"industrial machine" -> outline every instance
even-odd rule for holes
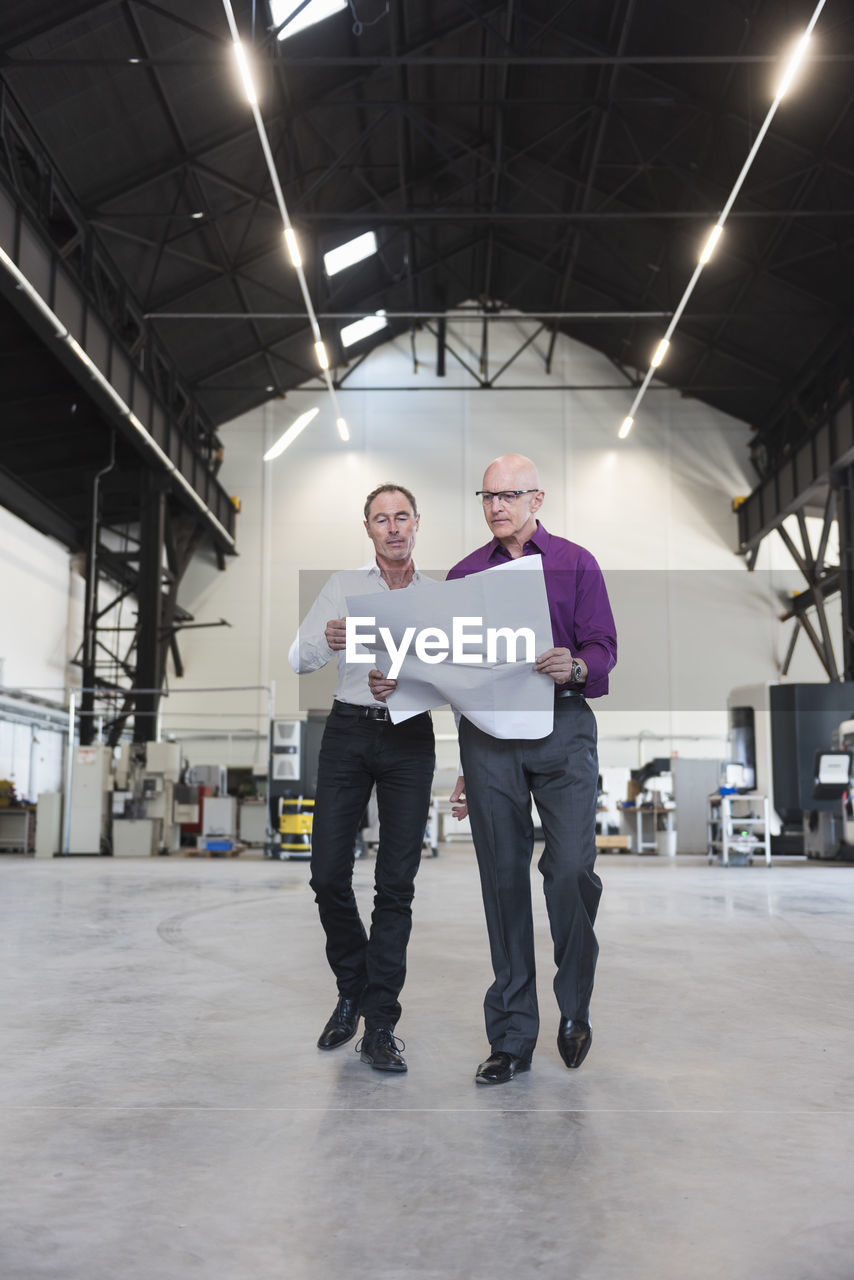
[[[841,721],[847,721],[854,712],[854,682],[820,683],[773,683],[735,688],[729,694],[728,705],[732,760],[743,767],[743,790],[767,795],[770,802],[771,840],[773,854],[805,854],[810,857],[836,857],[842,837],[841,792],[830,791],[830,781],[821,782],[817,772],[819,755],[830,756],[830,744],[836,741]]]
[[[318,762],[320,743],[328,713],[324,711],[309,711],[306,719],[296,718],[276,719],[271,722],[268,792],[270,834],[265,847],[265,856],[283,859],[310,857],[310,842],[313,799],[316,793]]]
[[[194,825],[201,838],[220,836],[235,841],[237,826],[237,801],[225,793],[226,766],[197,766],[192,772],[182,763],[181,744],[173,741],[141,743],[124,742],[117,750],[100,743],[75,747],[70,762],[70,783],[64,831],[67,826],[67,846],[58,829],[63,797],[46,794],[39,797],[39,813],[45,833],[38,856],[51,856],[61,848],[72,855],[111,853],[115,856],[149,856],[180,851],[182,826]],[[200,812],[200,792],[212,792],[211,780],[222,786],[222,795],[208,795],[205,813]],[[205,781],[188,785],[182,778],[182,766],[185,774],[193,773]]]
[[[852,756],[849,750],[828,750],[816,752],[814,770],[814,799],[834,802],[832,809],[812,810],[804,815],[804,849],[807,857],[814,859],[832,859],[842,855],[845,847],[844,822],[845,809],[851,787]]]
[[[115,771],[115,789],[113,793],[112,849],[114,856],[150,856],[160,853],[177,852],[180,846],[180,822],[176,810],[176,793],[181,771],[181,746],[175,742],[122,743]]]
[[[186,784],[192,786],[203,786],[208,788],[208,794],[223,796],[227,794],[227,767],[223,765],[193,765],[186,770],[185,777]]]
[[[841,849],[846,857],[854,857],[854,783],[848,787],[841,800],[842,817],[841,822]],[[834,745],[840,750],[850,752],[854,762],[854,719],[847,719],[838,726]]]
[[[300,796],[295,798],[285,797],[279,801],[280,808],[279,827],[282,856],[290,858],[299,857],[310,857],[315,800]]]
[[[67,853],[77,855],[85,854],[96,855],[109,851],[109,802],[112,783],[110,768],[112,756],[111,749],[103,743],[72,747],[70,792],[68,798],[68,838]]]
[[[672,762],[670,757],[656,757],[637,769],[631,770],[627,797],[620,805],[621,812],[622,834],[632,841],[631,848],[639,854],[652,851],[668,856],[675,856],[677,848],[677,834],[675,826],[675,802],[673,798],[673,785]]]
[[[223,795],[204,797],[202,809],[202,837],[205,842],[213,840],[235,842],[237,835],[237,799],[230,795]]]

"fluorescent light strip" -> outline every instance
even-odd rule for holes
[[[234,51],[246,95],[250,105],[257,106],[258,102],[257,92],[255,88],[246,52],[242,43],[239,39],[234,42]]]
[[[663,338],[659,343],[650,361],[650,367],[654,369],[660,366],[670,346],[670,342],[667,338]]]
[[[263,455],[263,461],[270,461],[281,455],[305,428],[312,422],[319,412],[319,408],[313,407],[298,417],[269,450]]]
[[[710,259],[723,232],[723,224],[717,223],[712,229],[702,250],[699,259],[700,265],[705,265]]]
[[[257,101],[249,101],[258,136],[282,221],[285,236],[290,230],[295,242],[295,236],[262,115]],[[300,258],[299,263],[293,263],[299,284],[316,349],[318,345],[325,350],[319,325]],[[326,367],[321,366],[321,373],[331,400],[336,420],[343,418],[327,361]],[[231,0],[223,0],[223,6],[230,33],[235,46],[242,46]]]
[[[369,231],[331,250],[323,255],[324,265],[327,275],[331,276],[377,253],[378,247],[376,236],[373,231]]]
[[[653,357],[659,356],[657,364],[652,361],[618,432],[618,438],[626,439],[657,366],[662,360],[689,300],[722,232],[725,223],[779,106],[804,58],[815,25],[827,0],[819,0],[805,31],[792,50],[775,96],[717,221],[700,255],[699,260]]]
[[[284,228],[284,235],[290,258],[293,266],[297,268],[302,268],[302,259],[296,235],[291,225]]]
[[[149,449],[155,453],[168,472],[180,483],[194,502],[217,528],[228,543],[234,548],[235,539],[222,524],[173,462],[90,358],[88,354],[42,297],[8,254],[0,246],[0,260],[15,280],[17,287],[25,293],[55,330],[56,337],[64,342],[84,366],[92,379],[96,381],[142,438]]]
[[[775,97],[777,101],[781,100],[789,90],[802,64],[811,41],[812,23],[796,43],[791,53],[778,87]]]

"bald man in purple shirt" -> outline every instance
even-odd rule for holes
[[[602,886],[594,870],[598,770],[596,721],[586,699],[608,692],[608,675],[617,660],[615,626],[601,570],[591,554],[578,545],[549,533],[536,516],[545,499],[534,462],[514,453],[491,462],[478,495],[493,539],[454,566],[447,577],[460,578],[529,554],[542,557],[554,646],[538,657],[534,668],[555,684],[554,728],[548,737],[537,740],[492,738],[462,716],[459,732],[463,773],[450,797],[455,817],[469,815],[478,863],[495,979],[483,1002],[491,1054],[478,1068],[475,1079],[480,1084],[500,1084],[529,1069],[539,1029],[530,876],[534,840],[530,804],[533,795],[546,839],[540,864],[557,968],[553,985],[560,1011],[558,1047],[566,1067],[579,1068],[593,1040],[589,1012],[598,948],[593,927]]]

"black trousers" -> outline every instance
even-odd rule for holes
[[[358,716],[358,709],[336,701],[327,721],[321,745],[312,839],[311,880],[326,937],[326,955],[336,978],[339,994],[357,999],[367,1028],[395,1025],[401,1012],[398,996],[404,984],[415,876],[420,863],[435,765],[434,735],[429,712],[395,725]],[[369,936],[359,914],[352,886],[355,838],[374,783],[377,789],[380,835],[376,859],[374,904]]]
[[[588,1020],[598,947],[593,928],[602,887],[595,870],[595,825],[598,770],[595,716],[583,698],[557,699],[553,733],[541,740],[500,740],[483,733],[463,717],[460,726],[460,747],[472,833],[477,857],[495,979],[484,1000],[487,1033],[492,1050],[529,1058],[533,1051],[539,1030],[530,868],[533,849],[532,795],[536,803],[546,841],[540,865],[557,967],[553,986],[561,1014],[571,1019]]]

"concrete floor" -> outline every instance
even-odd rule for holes
[[[530,1075],[492,1089],[473,1085],[474,1066],[486,1053],[480,1004],[490,972],[471,847],[454,844],[420,868],[403,1022],[409,1074],[386,1077],[361,1064],[350,1045],[323,1055],[313,1044],[335,1001],[303,863],[225,860],[0,859],[0,1150],[0,1274],[4,1280],[315,1280],[341,1274],[359,1280],[564,1280],[850,1280],[854,1273],[854,1032],[852,1028],[854,867],[800,863],[724,868],[696,860],[602,856],[601,952],[591,1055],[578,1073],[568,1073],[557,1056],[548,939],[539,891],[543,1033]],[[359,897],[369,904],[373,861],[356,867]]]

